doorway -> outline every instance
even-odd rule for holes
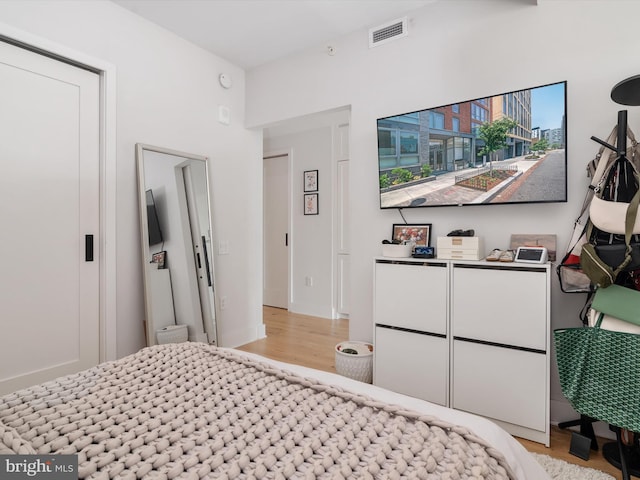
[[[264,129],[264,162],[281,162],[281,170],[265,163],[264,186],[263,227],[265,234],[263,255],[264,269],[263,305],[276,305],[293,313],[329,319],[347,316],[349,282],[348,195],[349,125],[350,111],[346,108],[319,113],[282,122]],[[280,291],[287,295],[286,301],[275,302],[272,298],[272,271],[280,271]],[[317,212],[304,212],[304,199],[312,194],[318,202]],[[314,191],[305,187],[304,178],[309,171],[315,173],[317,181]],[[267,242],[272,242],[277,247],[284,250],[280,257],[274,255]],[[273,227],[279,222],[271,217],[275,215],[281,215],[282,228]],[[270,200],[271,194],[280,196],[280,202]],[[273,228],[274,234],[267,233]]]
[[[264,261],[263,294],[263,305],[285,309],[289,309],[290,275],[290,219],[290,155],[287,153],[267,154],[263,160],[263,202],[264,236],[263,257]]]

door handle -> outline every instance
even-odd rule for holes
[[[289,247],[288,246],[288,233],[285,233],[285,246]]]
[[[213,286],[212,281],[212,277],[209,265],[208,253],[207,248],[206,240],[205,235],[201,236],[202,245],[202,249],[204,257],[204,261],[206,270],[208,284],[209,288]]]
[[[93,237],[95,237],[91,234],[87,234],[86,236],[85,234],[85,261],[88,262],[93,262],[94,260],[94,241]]]

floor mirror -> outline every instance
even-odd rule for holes
[[[145,301],[145,329],[147,345],[184,340],[180,335],[172,336],[167,332],[183,333],[188,340],[216,344],[216,310],[212,245],[212,229],[209,188],[208,161],[206,157],[144,144],[136,144],[142,260]]]

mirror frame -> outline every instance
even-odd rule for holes
[[[213,224],[211,216],[211,200],[209,174],[209,158],[205,156],[192,154],[176,150],[136,142],[136,154],[138,189],[138,197],[140,232],[141,248],[141,261],[143,277],[145,316],[144,322],[145,326],[146,346],[157,345],[156,334],[156,327],[152,317],[150,282],[147,260],[151,254],[149,242],[148,222],[146,204],[146,185],[144,152],[151,152],[185,158],[187,160],[202,161],[205,168],[208,210],[207,217],[211,234],[211,241],[213,245]],[[213,303],[210,307],[214,322],[211,328],[214,338],[207,341],[211,344],[217,344],[218,303],[213,256],[213,248],[212,246],[208,259],[210,268],[211,282],[213,289]],[[209,329],[205,323],[203,312],[203,327],[205,334],[209,335]]]

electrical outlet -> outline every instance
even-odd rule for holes
[[[313,278],[309,276],[306,276],[305,279],[305,285],[308,287],[312,287],[313,285]]]
[[[224,255],[229,254],[229,242],[226,240],[220,240],[219,243],[219,255]]]
[[[227,306],[227,298],[226,296],[222,296],[221,298],[220,296],[220,308],[221,310],[225,310]]]

